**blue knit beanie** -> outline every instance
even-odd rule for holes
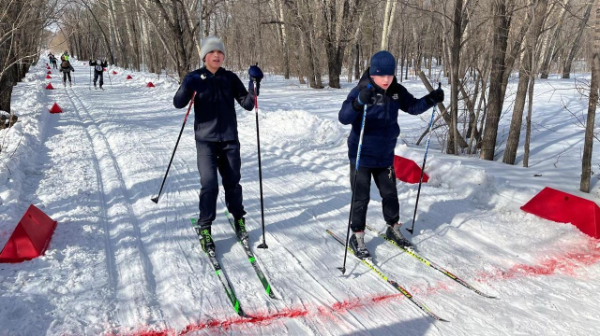
[[[370,64],[370,69],[369,73],[372,77],[373,75],[377,76],[391,75],[393,76],[395,75],[396,65],[394,56],[390,52],[386,51],[379,51],[372,56]]]

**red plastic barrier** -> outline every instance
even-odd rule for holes
[[[396,155],[394,159],[394,167],[396,178],[404,182],[413,184],[415,183],[419,183],[420,180],[421,170],[420,166],[413,161]],[[423,176],[423,181],[424,183],[429,180],[429,176],[425,173]]]
[[[129,75],[125,78],[128,80],[130,80],[134,78],[130,75]]]
[[[7,243],[0,254],[0,262],[5,263],[16,263],[35,258],[41,255],[45,252],[51,239],[53,233],[57,225],[57,221],[54,221],[38,208],[33,205],[31,205],[17,225]]]
[[[59,105],[56,103],[54,103],[54,104],[49,111],[51,113],[61,113],[63,112]]]
[[[145,86],[149,88],[153,88],[156,86],[151,82],[147,82],[149,83]]]
[[[53,90],[54,88],[50,82],[45,88],[47,90]]]
[[[521,208],[525,212],[531,213],[542,218],[562,223],[571,223],[584,233],[595,238],[600,238],[600,209],[597,204],[589,200],[576,196],[554,189],[546,187]]]

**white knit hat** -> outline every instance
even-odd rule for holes
[[[201,44],[201,59],[203,60],[206,55],[212,51],[217,50],[221,51],[224,55],[225,54],[225,50],[223,42],[218,37],[214,36],[209,36],[204,39],[203,40]]]

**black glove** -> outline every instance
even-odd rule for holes
[[[189,72],[184,78],[182,82],[182,86],[188,91],[195,91],[198,93],[204,92],[208,86],[208,79],[205,74],[201,74],[194,72]]]
[[[260,83],[262,79],[264,76],[262,70],[257,66],[259,65],[254,65],[249,68],[248,73],[250,78],[249,85],[249,89],[250,93],[255,91],[256,96],[260,95],[259,94],[260,87]],[[254,83],[256,83],[256,87],[255,87]]]
[[[353,106],[355,110],[360,111],[362,110],[364,105],[367,104],[372,104],[373,97],[375,96],[375,92],[371,86],[370,84],[368,87],[361,90],[357,98],[353,101]]]
[[[444,98],[444,92],[441,88],[441,86],[436,89],[437,90],[432,91],[427,95],[425,97],[426,100],[429,105],[434,105],[434,104],[443,102]]]

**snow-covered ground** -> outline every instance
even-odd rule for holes
[[[600,324],[600,245],[572,226],[546,221],[518,209],[546,185],[596,201],[600,198],[598,178],[593,176],[593,191],[589,195],[578,192],[584,130],[564,107],[582,118],[588,105],[575,88],[575,80],[550,79],[536,84],[530,168],[522,168],[522,150],[516,166],[442,154],[440,142],[434,136],[426,165],[431,179],[422,189],[413,243],[428,257],[497,299],[486,299],[461,286],[369,233],[367,244],[380,268],[438,315],[452,322],[435,322],[350,255],[346,275],[340,273],[344,249],[324,231],[328,229],[345,236],[350,200],[346,138],[349,128],[337,123],[337,113],[352,84],[345,84],[343,89],[312,90],[274,76],[266,78],[259,99],[267,250],[254,250],[279,299],[268,299],[224,215],[219,215],[213,228],[219,258],[249,319],[237,317],[200,247],[188,218],[196,216],[199,187],[191,114],[158,205],[149,200],[157,194],[186,110],[173,109],[171,101],[178,84],[163,77],[120,70],[105,81],[106,91],[89,90],[89,68],[75,61],[75,86],[62,88],[53,69],[54,91],[45,91],[45,67],[36,66],[15,89],[13,104],[20,121],[11,129],[0,131],[3,150],[0,156],[0,247],[4,245],[29,204],[35,204],[59,223],[45,256],[18,264],[0,264],[0,335],[196,334],[295,335],[594,335]],[[249,232],[254,247],[261,239],[255,112],[239,110],[238,120],[242,150],[242,179]],[[413,145],[427,125],[430,113],[418,117],[402,114],[399,121],[403,132],[396,152],[421,164],[425,147]],[[411,222],[418,185],[398,183],[402,222]],[[373,185],[368,224],[384,230],[379,194]],[[420,82],[412,81],[404,85],[418,97],[426,93]],[[61,115],[47,113],[54,101],[65,110]],[[505,115],[499,134],[505,138],[510,121]],[[153,90],[144,86],[150,79],[157,85]],[[598,168],[600,155],[595,154],[592,166]],[[222,197],[218,206],[224,210]]]

